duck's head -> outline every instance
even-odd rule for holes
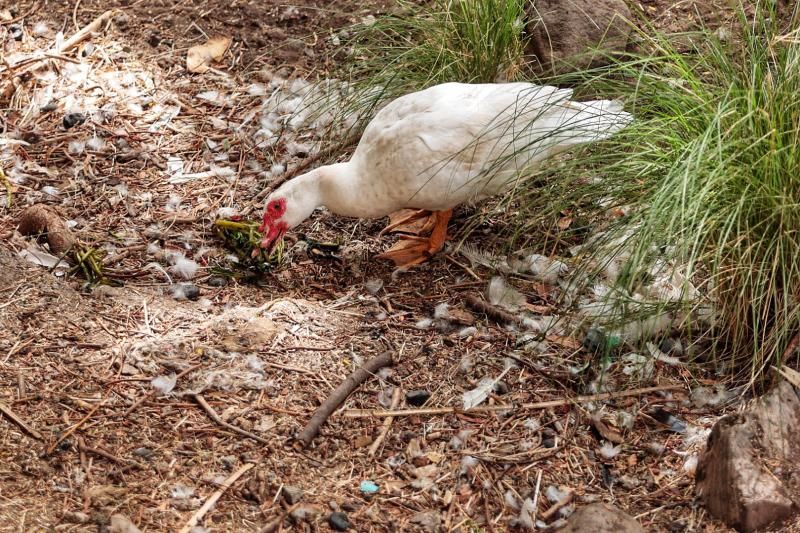
[[[316,207],[320,205],[317,180],[315,176],[310,173],[288,181],[271,194],[266,201],[266,205],[259,230],[263,234],[260,247],[270,252],[275,245],[284,235],[287,231],[295,227],[308,218]]]
[[[273,199],[271,195],[267,202],[265,210],[262,219],[262,223],[258,230],[263,234],[260,246],[270,252],[274,246],[283,236],[289,228],[288,224],[284,219],[287,209],[287,202],[286,198],[280,197]]]

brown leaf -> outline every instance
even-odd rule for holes
[[[448,310],[449,320],[454,323],[467,326],[472,326],[475,322],[475,318],[469,311],[459,308],[450,308]]]
[[[563,231],[569,228],[573,221],[573,217],[562,217],[557,223],[558,228]]]
[[[590,420],[593,426],[604,439],[615,444],[620,444],[624,443],[624,438],[618,429],[605,423],[598,415],[593,415]]]
[[[192,47],[188,50],[186,63],[188,71],[194,73],[204,73],[208,71],[212,62],[221,60],[225,53],[233,41],[228,37],[218,36],[210,39],[204,44]]]

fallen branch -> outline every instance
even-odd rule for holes
[[[39,440],[44,440],[43,436],[36,430],[30,426],[9,407],[9,406],[2,402],[0,402],[0,413],[1,413],[27,433],[35,438]]]
[[[385,417],[381,432],[372,444],[368,451],[368,456],[374,456],[381,444],[384,440],[393,422],[394,417]],[[391,409],[394,410],[399,406],[401,398],[401,387],[395,387],[393,393],[391,404]]]
[[[221,485],[195,513],[184,526],[180,529],[179,533],[189,533],[194,526],[196,526],[205,515],[216,503],[226,490],[227,490],[245,473],[255,466],[254,463],[246,463],[225,480]]]
[[[477,312],[485,314],[488,317],[496,322],[503,324],[519,324],[520,320],[517,316],[504,310],[497,306],[483,300],[478,296],[474,294],[468,294],[465,299],[467,306]]]
[[[262,444],[266,445],[270,444],[268,440],[247,431],[227,422],[222,419],[200,394],[191,394],[191,397],[202,407],[212,420],[221,426],[234,432],[254,440]]]
[[[302,449],[309,445],[314,438],[319,432],[321,427],[329,417],[346,399],[354,390],[380,369],[393,364],[392,353],[387,351],[367,361],[363,366],[352,373],[319,407],[303,430],[298,434],[295,444],[295,449]]]
[[[371,410],[365,409],[344,411],[341,415],[350,418],[383,417],[390,417],[420,415],[465,414],[514,410],[537,410],[573,404],[585,403],[634,396],[656,392],[674,390],[683,390],[683,386],[670,385],[668,386],[658,386],[622,391],[581,396],[559,400],[554,400],[516,405],[508,404],[476,407],[468,410],[454,407],[428,408],[401,410]]]

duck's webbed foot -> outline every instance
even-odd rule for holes
[[[388,259],[392,261],[399,267],[407,267],[420,264],[427,261],[443,248],[447,235],[447,225],[452,215],[452,210],[437,211],[430,214],[429,219],[433,222],[429,237],[411,236],[402,236],[398,242],[385,252],[376,257],[380,259]]]

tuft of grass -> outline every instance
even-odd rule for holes
[[[756,383],[772,364],[783,365],[784,353],[800,330],[800,192],[800,35],[798,6],[789,17],[795,22],[786,29],[770,3],[757,2],[751,15],[740,5],[738,29],[726,42],[710,31],[682,37],[680,53],[673,37],[641,32],[647,54],[622,61],[613,59],[610,67],[571,74],[558,81],[576,86],[578,93],[624,97],[637,122],[602,145],[579,150],[570,160],[553,165],[514,199],[524,223],[516,230],[517,236],[541,229],[543,220],[552,220],[566,209],[594,220],[606,220],[611,207],[629,205],[633,212],[609,224],[606,245],[594,248],[599,264],[614,257],[625,257],[614,289],[634,296],[656,264],[670,270],[674,264],[707,295],[707,302],[691,302],[694,311],[711,306],[714,315],[707,321],[692,321],[696,335],[708,339],[707,353],[720,368]]]
[[[399,2],[396,13],[381,17],[371,24],[356,26],[347,47],[350,55],[341,75],[356,86],[351,104],[355,110],[372,109],[382,102],[410,92],[417,91],[444,82],[480,83],[518,80],[524,75],[524,48],[523,27],[527,0],[435,0],[423,7],[404,1]]]
[[[260,271],[268,271],[282,263],[286,246],[282,238],[270,254],[262,248],[260,244],[263,236],[258,230],[260,222],[256,221],[220,220],[215,221],[214,228],[218,236],[225,244],[239,259],[242,264]]]

